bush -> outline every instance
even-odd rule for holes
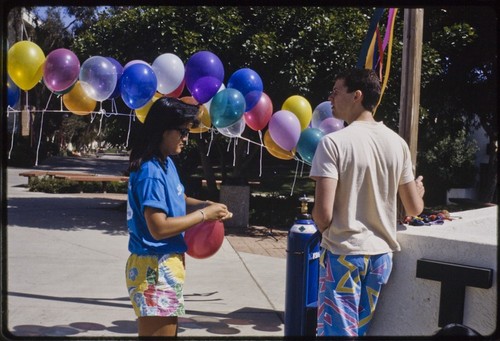
[[[296,218],[300,213],[300,205],[299,196],[284,196],[277,193],[267,193],[269,194],[255,195],[250,196],[250,225],[266,226],[271,228],[286,229],[290,228],[293,224]],[[311,204],[308,211],[311,212]]]
[[[32,179],[29,185],[29,190],[32,192],[59,193],[78,193],[82,192],[87,193],[99,193],[103,192],[102,187],[102,183],[98,182],[80,182],[63,179],[58,179],[48,176]],[[106,186],[106,193],[127,193],[127,182],[108,182]]]

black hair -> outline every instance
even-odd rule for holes
[[[163,157],[160,152],[160,144],[162,140],[162,136],[165,130],[177,128],[192,123],[193,128],[197,127],[199,123],[198,115],[200,106],[186,103],[176,98],[162,97],[154,102],[149,111],[145,119],[143,124],[139,123],[134,131],[134,135],[131,140],[133,141],[130,154],[128,171],[131,172],[139,169],[141,164],[155,157],[163,161]]]
[[[372,112],[376,107],[380,98],[381,90],[381,86],[380,81],[374,70],[368,69],[358,69],[354,68],[343,72],[336,77],[336,80],[343,79],[344,83],[348,90],[348,92],[359,90],[363,93],[363,97],[362,104],[364,108]]]

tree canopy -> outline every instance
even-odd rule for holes
[[[261,6],[124,6],[103,8],[83,7],[68,7],[67,12],[76,18],[72,25],[73,37],[57,41],[76,53],[81,61],[96,55],[113,57],[122,64],[139,59],[150,63],[162,53],[174,53],[184,61],[197,51],[208,50],[218,55],[224,65],[226,78],[239,68],[250,67],[261,75],[265,91],[273,101],[274,111],[278,110],[287,97],[297,94],[306,97],[313,107],[326,100],[332,85],[334,75],[343,69],[355,66],[374,8],[369,7]],[[431,7],[425,9],[422,65],[420,122],[417,171],[423,174],[434,186],[428,186],[430,193],[434,187],[441,191],[454,186],[469,186],[473,180],[464,175],[474,173],[474,154],[477,148],[469,137],[471,127],[483,127],[494,147],[498,139],[496,98],[497,90],[497,13],[487,6],[451,6],[446,8]],[[396,18],[391,71],[387,89],[375,117],[396,130],[399,122],[403,13],[401,9]],[[112,135],[117,139],[124,138],[128,123],[123,120],[113,123],[113,130],[121,129],[121,133]],[[36,40],[49,50],[56,40],[48,41],[39,33]],[[58,20],[49,16],[40,29],[49,30]],[[489,167],[496,170],[496,151],[490,154]],[[255,139],[256,135],[247,129],[243,135]],[[488,188],[496,188],[496,175]],[[488,194],[482,199],[491,200],[493,193]]]

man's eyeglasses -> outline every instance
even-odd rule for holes
[[[190,129],[188,128],[173,128],[173,130],[175,130],[179,132],[180,134],[181,139],[187,137],[190,131]]]

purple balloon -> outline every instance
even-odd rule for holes
[[[120,96],[121,92],[120,86],[121,78],[121,77],[123,73],[123,68],[121,64],[115,59],[111,57],[106,57],[113,65],[116,71],[117,76],[117,80],[115,88],[113,92],[109,97],[110,98],[116,98]]]
[[[193,97],[200,103],[206,103],[217,93],[224,79],[224,70],[223,65],[219,58],[214,54],[208,51],[201,51],[192,55],[186,63],[185,72],[185,78],[186,86]]]
[[[295,114],[290,111],[286,110],[280,110],[273,114],[270,120],[268,125],[270,134],[273,141],[280,147],[285,150],[290,151],[296,146],[301,134],[301,125],[299,120]]]
[[[344,121],[333,117],[332,117],[324,119],[321,123],[320,122],[319,129],[325,134],[326,134],[337,131],[343,128],[344,126]]]
[[[80,71],[80,63],[76,55],[72,51],[62,48],[51,51],[46,58],[43,68],[44,68],[43,73],[44,82],[48,89],[54,92],[61,92],[71,87],[77,81]]]

